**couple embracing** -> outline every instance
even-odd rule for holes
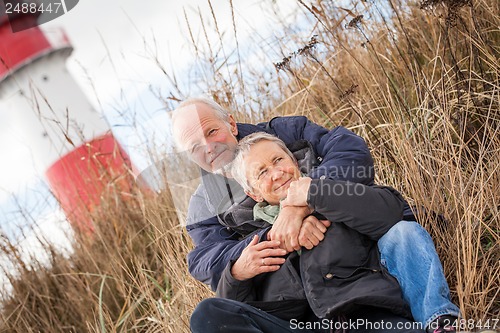
[[[173,124],[175,141],[201,169],[202,181],[189,203],[187,229],[196,247],[188,256],[189,271],[195,278],[210,285],[218,296],[201,301],[191,317],[192,332],[329,332],[340,328],[350,332],[392,331],[397,332],[452,332],[460,310],[450,301],[448,288],[441,265],[430,236],[416,221],[409,206],[397,191],[389,187],[374,185],[373,160],[364,140],[342,126],[328,130],[311,122],[305,117],[279,117],[258,125],[236,123],[233,116],[211,99],[197,98],[184,101],[174,113]]]

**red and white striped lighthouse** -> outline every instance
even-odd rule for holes
[[[103,192],[118,187],[122,191],[128,189],[128,169],[130,165],[128,157],[110,132],[106,123],[96,111],[68,72],[65,63],[73,49],[63,31],[44,32],[34,25],[39,15],[27,13],[7,16],[4,9],[0,14],[0,92],[1,112],[9,112],[16,123],[11,125],[19,129],[19,137],[30,146],[36,162],[44,168],[46,177],[53,192],[59,201],[69,220],[76,226],[83,229],[92,228],[88,212],[101,203]],[[31,28],[13,33],[11,27],[14,22],[18,28],[24,25]]]

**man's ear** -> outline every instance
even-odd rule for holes
[[[249,191],[246,191],[245,189],[245,194],[250,197],[255,201],[258,202],[262,202],[263,200],[264,199],[260,196]]]
[[[238,129],[234,117],[231,115],[230,114],[228,118],[231,130],[231,133],[236,137],[238,133]]]

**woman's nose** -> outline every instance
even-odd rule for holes
[[[280,168],[275,168],[274,170],[273,168],[272,175],[272,180],[274,181],[280,179],[283,175],[283,170]]]

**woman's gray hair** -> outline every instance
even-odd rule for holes
[[[231,165],[231,174],[238,183],[242,186],[244,190],[253,193],[253,187],[248,180],[246,176],[246,165],[243,160],[250,150],[252,146],[259,142],[264,141],[268,141],[276,143],[280,148],[292,158],[292,160],[296,161],[295,157],[287,147],[283,141],[275,136],[264,132],[256,132],[247,136],[240,140],[236,149],[235,153],[235,157]]]

